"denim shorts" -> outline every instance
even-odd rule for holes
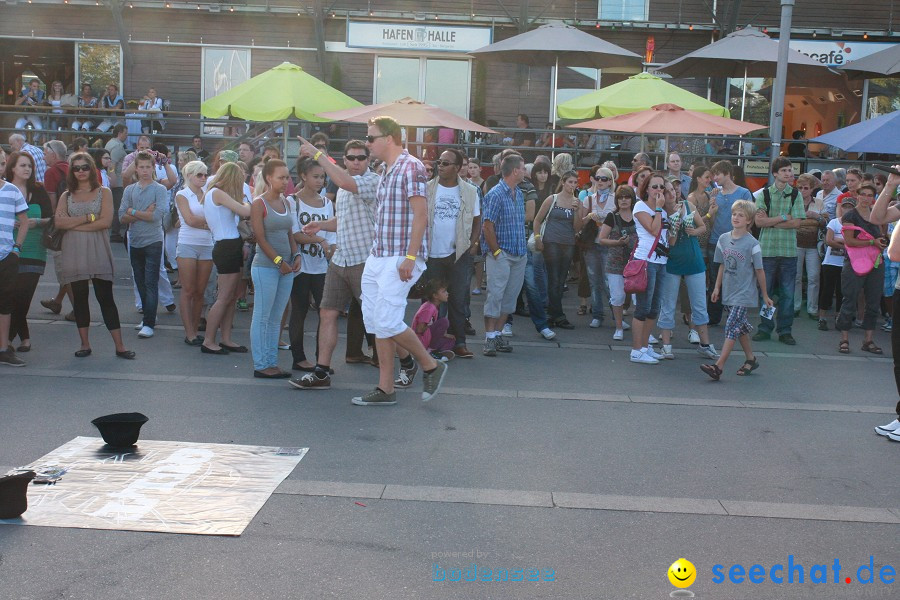
[[[199,260],[212,260],[212,256],[213,246],[198,245],[194,244],[178,243],[176,247],[176,259],[179,258]]]

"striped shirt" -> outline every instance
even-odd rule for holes
[[[493,187],[484,198],[482,217],[483,221],[490,221],[493,225],[498,245],[503,250],[509,254],[517,256],[522,256],[526,254],[525,228],[525,206],[523,192],[519,189],[511,190],[505,181],[501,179],[498,184]],[[483,250],[489,250],[487,245],[483,243]]]
[[[337,191],[335,213],[337,225],[337,248],[331,261],[337,266],[346,267],[364,263],[372,248],[375,231],[375,213],[376,195],[380,179],[378,175],[371,171],[353,177],[358,189],[357,194],[341,189]]]
[[[404,150],[378,184],[376,199],[375,235],[371,253],[375,257],[405,256],[408,252],[411,238],[413,219],[413,211],[408,199],[417,196],[425,197],[427,177],[423,163]],[[427,256],[427,228],[426,226],[418,253],[423,259]]]
[[[43,150],[35,146],[25,143],[22,148],[22,151],[28,153],[33,157],[35,164],[35,177],[36,181],[43,183],[44,179],[44,175],[47,168],[46,162],[45,162]],[[56,193],[56,190],[48,190],[52,193]]]
[[[14,243],[14,229],[17,219],[17,214],[28,211],[28,205],[20,190],[13,184],[0,181],[0,217],[0,260],[5,260],[12,250]]]

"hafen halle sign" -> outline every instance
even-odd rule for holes
[[[482,27],[440,26],[410,23],[347,22],[346,47],[403,50],[436,51],[465,53],[488,45],[492,42],[491,29]]]
[[[842,41],[834,40],[821,41],[803,40],[790,40],[791,49],[796,50],[830,67],[842,67],[851,61],[860,59],[895,45],[891,43]]]

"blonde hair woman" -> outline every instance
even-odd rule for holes
[[[185,185],[175,196],[180,225],[177,230],[178,240],[175,254],[180,273],[179,280],[182,286],[180,309],[185,335],[185,343],[194,346],[202,344],[203,338],[197,335],[199,321],[203,305],[203,294],[208,282],[213,264],[212,257],[213,239],[205,217],[203,187],[208,177],[208,169],[203,162],[195,160],[183,165],[182,174]]]
[[[244,171],[238,164],[231,162],[222,165],[216,174],[215,180],[207,192],[203,201],[204,215],[214,241],[212,258],[218,272],[218,297],[208,313],[205,339],[200,347],[203,353],[224,355],[233,352],[245,353],[249,350],[245,346],[233,344],[231,340],[232,323],[237,299],[236,292],[243,264],[243,242],[237,228],[240,217],[250,217],[250,206],[243,202]],[[216,343],[217,330],[221,330],[222,340],[220,345]]]

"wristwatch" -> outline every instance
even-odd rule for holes
[[[12,251],[17,253],[21,253],[21,248],[18,244],[14,244],[12,248]]]

